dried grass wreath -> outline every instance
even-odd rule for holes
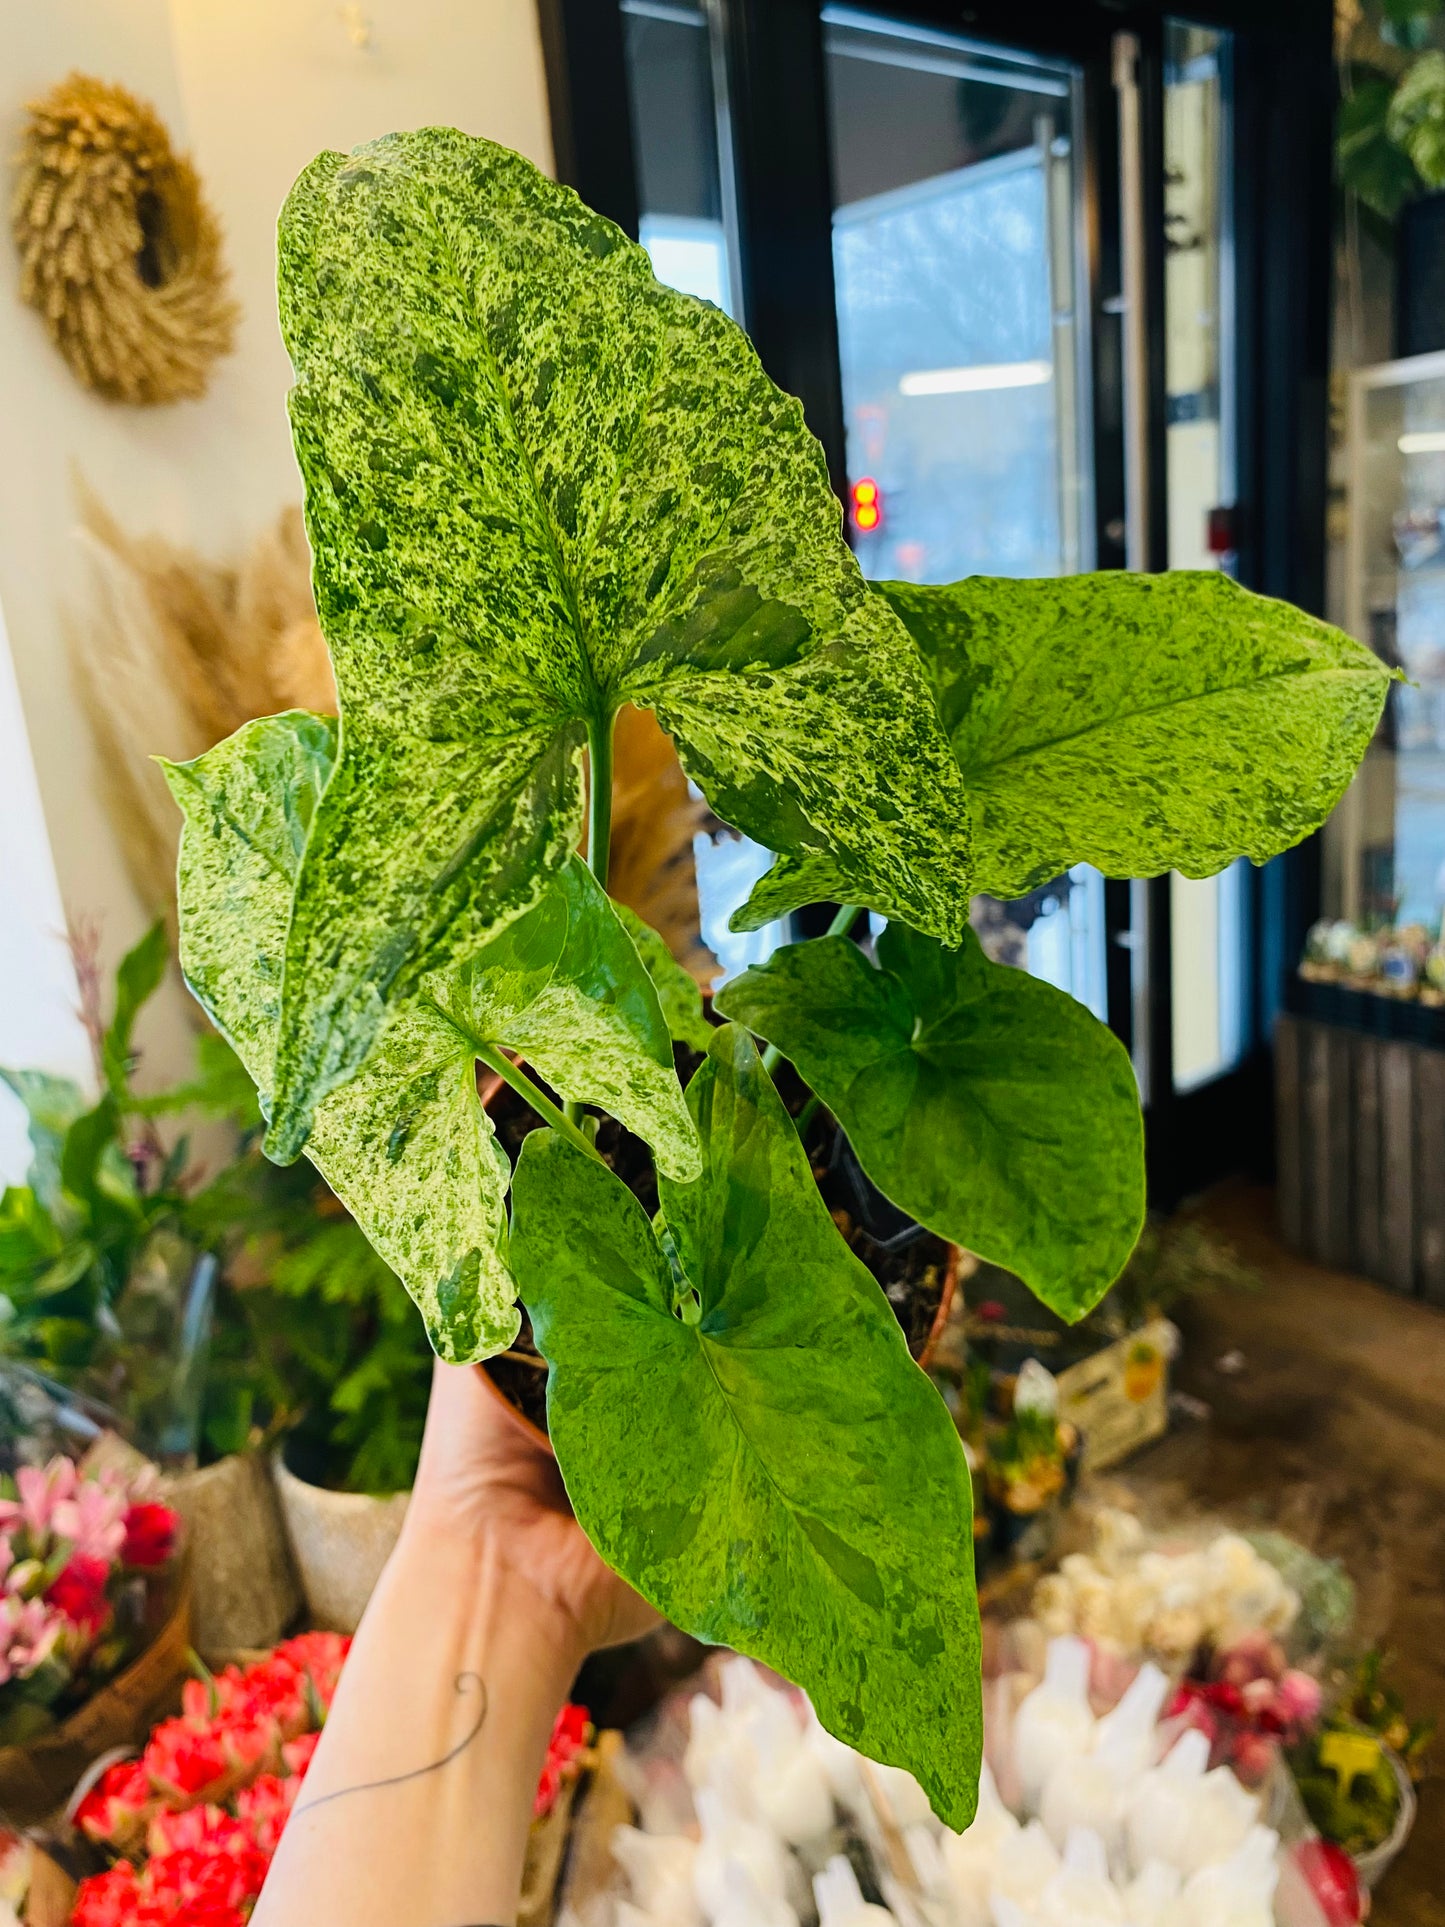
[[[23,261],[22,296],[43,315],[57,345],[81,382],[111,399],[145,406],[198,396],[204,391],[211,362],[231,349],[238,313],[221,256],[221,232],[189,160],[173,152],[164,126],[152,108],[119,86],[75,73],[30,107],[11,212],[13,233]]]

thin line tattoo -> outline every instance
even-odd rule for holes
[[[293,1820],[342,1797],[395,1787],[441,1770],[457,1759],[479,1736],[488,1714],[488,1697],[484,1680],[475,1672],[466,1671],[457,1675],[453,1688],[459,1696],[475,1689],[480,1696],[480,1707],[474,1724],[458,1743],[441,1758],[424,1766],[396,1775],[351,1787],[339,1789],[298,1805],[292,1815]]]

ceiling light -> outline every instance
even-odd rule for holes
[[[944,394],[989,391],[1040,385],[1049,382],[1052,376],[1052,364],[1045,359],[1015,362],[961,366],[911,371],[902,375],[898,388],[904,396],[928,396]]]
[[[1397,445],[1400,453],[1408,455],[1445,452],[1445,430],[1407,432],[1399,437]]]

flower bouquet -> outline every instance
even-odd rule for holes
[[[75,1817],[77,1831],[112,1863],[79,1885],[71,1916],[73,1927],[167,1927],[183,1921],[213,1927],[240,1927],[248,1919],[304,1780],[342,1671],[350,1639],[316,1631],[289,1640],[256,1663],[185,1683],[180,1714],[156,1726],[139,1758],[109,1766],[79,1803]],[[545,1817],[578,1772],[590,1731],[585,1710],[569,1704],[558,1717],[537,1792],[534,1814]]]
[[[64,1796],[89,1757],[129,1737],[137,1715],[136,1695],[119,1692],[121,1679],[164,1630],[170,1633],[159,1660],[162,1689],[173,1683],[187,1639],[176,1558],[179,1518],[157,1498],[155,1469],[134,1458],[119,1458],[104,1439],[80,1464],[61,1456],[0,1479],[0,1807],[21,1822],[36,1818]],[[132,1683],[147,1701],[155,1698],[154,1664],[143,1681]],[[113,1722],[96,1702],[114,1687]]]

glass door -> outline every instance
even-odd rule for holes
[[[851,7],[827,6],[823,40],[834,202],[833,249],[852,534],[860,564],[869,577],[945,583],[973,574],[1050,577],[1095,566],[1094,435],[1082,166],[1083,71],[1078,62],[1013,50]],[[1029,968],[1109,1015],[1104,878],[1081,864],[1014,903],[975,899],[974,923],[989,954]]]

